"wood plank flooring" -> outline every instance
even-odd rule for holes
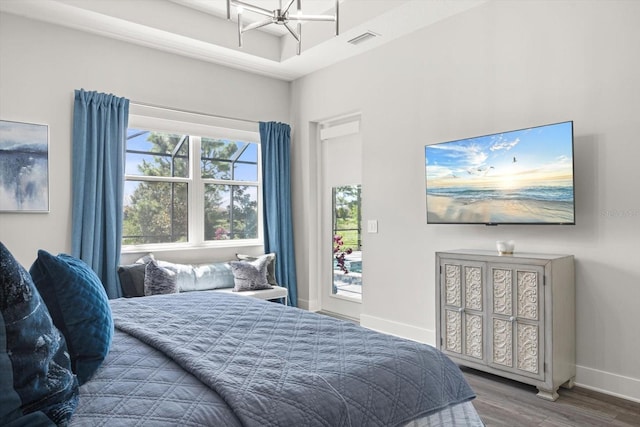
[[[577,386],[570,390],[562,388],[559,391],[560,397],[555,403],[536,397],[537,389],[531,386],[468,368],[461,367],[465,377],[477,395],[473,403],[487,427],[530,427],[534,426],[553,427],[640,427],[640,404],[582,388]]]

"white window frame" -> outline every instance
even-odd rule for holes
[[[257,122],[254,127],[248,125],[228,127],[230,120],[213,118],[203,120],[202,116],[192,117],[185,117],[190,121],[178,120],[166,117],[129,114],[128,128],[185,135],[189,135],[189,177],[159,177],[136,175],[125,175],[125,180],[167,182],[183,182],[188,184],[188,242],[122,245],[121,253],[132,253],[184,249],[207,248],[226,248],[254,246],[263,246],[262,166],[259,131]],[[204,184],[241,185],[257,186],[258,237],[254,239],[215,240],[209,241],[204,240]],[[201,178],[201,141],[202,137],[207,138],[225,139],[245,142],[256,143],[258,147],[257,153],[258,181],[244,181]],[[185,113],[179,113],[171,115],[185,115]]]

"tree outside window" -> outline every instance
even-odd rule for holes
[[[133,129],[129,129],[126,156],[126,173],[123,230],[123,245],[180,243],[189,241],[189,229],[200,224],[202,241],[258,239],[258,193],[260,187],[258,169],[258,143],[233,141],[189,135],[181,135]],[[199,156],[194,159],[191,153],[198,152]],[[190,217],[195,224],[189,224]],[[191,169],[199,171],[191,174]]]

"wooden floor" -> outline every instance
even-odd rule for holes
[[[584,427],[591,426],[604,427],[613,426],[640,427],[640,403],[633,402],[588,390],[577,386],[570,390],[562,388],[558,391],[560,395],[558,401],[552,402],[536,397],[537,388],[465,367],[461,370],[478,397],[472,402],[487,427],[555,426],[562,427],[575,426]]]

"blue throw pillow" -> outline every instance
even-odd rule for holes
[[[0,425],[64,425],[71,417],[78,403],[78,384],[76,378],[71,371],[71,365],[64,338],[53,324],[46,307],[26,270],[17,262],[5,246],[0,242]]]
[[[109,303],[103,284],[86,263],[74,257],[64,254],[54,256],[43,250],[39,250],[37,258],[30,270],[33,280],[48,308],[54,323],[65,336],[71,357],[71,365],[81,385],[88,381],[107,355],[112,339],[114,326]]]
[[[194,272],[195,278],[193,290],[206,290],[215,289],[234,288],[234,276],[230,265],[226,262],[215,262],[217,263],[201,264],[194,267]],[[182,288],[181,291],[185,291]]]

